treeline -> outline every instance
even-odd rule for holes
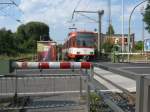
[[[9,56],[16,55],[20,53],[32,53],[36,52],[36,41],[43,40],[50,40],[49,35],[49,26],[44,23],[38,22],[28,22],[30,23],[20,25],[17,29],[17,31],[13,33],[11,30],[7,30],[4,28],[0,29],[0,55],[5,55]]]

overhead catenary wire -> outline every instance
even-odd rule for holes
[[[3,14],[3,16],[8,17],[16,21],[17,22],[22,23],[20,20],[6,13],[5,11],[1,10],[0,10]]]
[[[15,6],[18,7],[19,10],[23,13],[23,11],[22,12],[18,5],[13,0],[9,0],[9,2],[0,2],[0,5],[6,5],[0,9],[0,11],[3,13],[3,16],[11,18],[12,19],[15,20],[16,22],[22,23],[21,20],[18,19],[11,15],[10,15],[3,10],[6,9],[7,7],[9,7],[13,5]],[[7,5],[7,6],[6,6]]]
[[[10,7],[10,4],[7,4],[7,6],[1,7],[0,10],[3,10],[7,8],[8,7]]]
[[[72,21],[74,17],[74,13],[76,9],[77,9],[80,4],[82,0],[79,0],[76,5],[73,11],[71,21]]]
[[[19,10],[20,12],[24,14],[24,13],[20,8],[18,4],[12,0],[9,1],[13,3],[12,4],[16,6]]]
[[[95,21],[93,22],[98,22],[98,20],[96,20],[82,13],[78,13],[78,14],[87,18],[90,20]]]
[[[75,11],[77,9],[80,4],[82,0],[79,0],[76,5],[74,9]]]

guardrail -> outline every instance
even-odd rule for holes
[[[3,66],[0,67],[4,68],[2,73],[1,71],[0,82],[0,99],[9,98],[11,99],[8,105],[0,106],[0,110],[18,110],[44,108],[48,108],[52,109],[51,111],[55,108],[65,109],[68,108],[77,110],[79,109],[78,107],[82,108],[83,111],[90,111],[89,95],[90,93],[90,82],[92,78],[93,68],[93,67],[92,63],[88,62],[31,62],[1,61],[1,65],[3,62]],[[35,106],[34,103],[36,103],[36,97],[37,97],[42,100],[45,98],[46,102],[49,98],[50,103],[45,103],[48,105],[39,105]],[[61,70],[65,71],[66,70],[71,70],[64,73],[66,74],[61,74]],[[45,75],[44,70],[49,70]],[[26,73],[22,73],[27,70],[29,70],[30,71]],[[60,73],[55,73],[56,71],[60,71]],[[85,100],[82,100],[82,97],[86,97],[84,99]],[[36,73],[32,73],[35,69]],[[81,97],[80,101],[78,97]],[[21,105],[20,102],[24,102]],[[23,99],[26,98],[25,100]]]

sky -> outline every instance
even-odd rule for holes
[[[22,24],[24,24],[31,21],[38,21],[43,22],[49,25],[50,29],[50,35],[53,40],[59,43],[63,43],[66,38],[67,38],[67,34],[72,30],[68,29],[74,24],[77,29],[80,30],[91,30],[93,31],[98,28],[98,23],[96,22],[98,18],[97,14],[85,14],[96,21],[91,20],[86,17],[85,17],[80,14],[75,13],[73,20],[72,18],[72,14],[74,10],[94,11],[103,10],[104,10],[104,14],[102,18],[102,33],[106,33],[109,24],[108,20],[109,16],[108,11],[108,0],[0,0],[0,3],[9,2],[13,1],[18,5],[8,5],[0,4],[0,28],[6,27],[4,28],[9,29],[10,29],[14,32],[15,32],[18,26]],[[121,34],[122,32],[121,27],[122,29],[122,0],[111,0],[111,16],[112,24],[114,28],[116,34]],[[136,9],[132,17],[131,28],[131,32],[136,34],[135,35],[135,40],[141,40],[142,38],[142,20],[143,18],[141,14],[141,7],[146,7],[146,3]],[[129,16],[131,12],[135,5],[142,1],[143,0],[124,0],[124,33],[128,34],[128,22]],[[145,31],[145,38],[149,38],[150,35],[149,35],[147,31]],[[20,22],[16,21],[20,19]]]

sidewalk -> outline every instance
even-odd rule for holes
[[[118,74],[105,70],[102,69],[97,67],[94,67],[94,71],[96,74],[94,75],[94,79],[100,83],[101,84],[105,86],[107,88],[105,89],[100,90],[102,91],[106,91],[119,92],[119,93],[123,91],[121,89],[126,90],[130,92],[135,92],[136,90],[136,81],[129,78],[127,78],[123,76],[121,76]],[[120,88],[122,88],[120,89],[119,90],[116,86],[118,86]],[[112,83],[115,85],[110,84]]]

